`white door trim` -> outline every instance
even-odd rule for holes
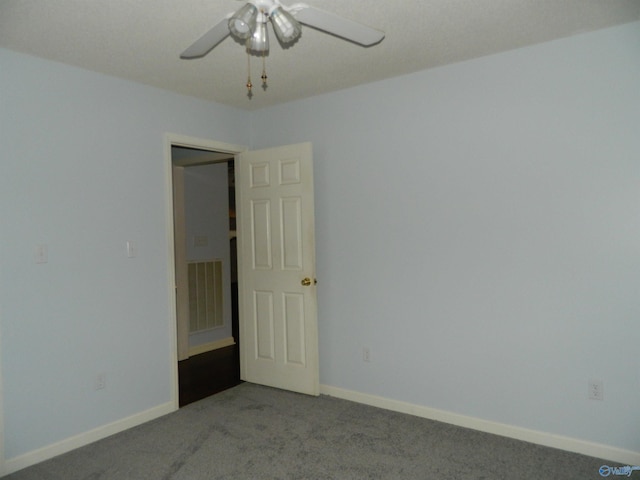
[[[172,157],[173,206],[174,246],[175,288],[176,300],[177,332],[177,342],[178,362],[189,357],[189,313],[188,290],[188,268],[186,258],[186,238],[184,186],[184,167],[175,165]]]
[[[179,408],[178,365],[176,300],[175,281],[175,251],[173,197],[172,160],[171,147],[175,146],[233,154],[238,154],[248,150],[246,146],[224,143],[209,139],[204,139],[166,132],[164,136],[165,176],[165,226],[167,242],[167,256],[168,276],[167,281],[169,305],[169,318],[171,362],[171,396],[175,411]]]

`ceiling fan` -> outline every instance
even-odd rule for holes
[[[246,45],[248,55],[261,56],[263,60],[263,87],[266,91],[266,74],[264,66],[264,59],[269,50],[267,24],[270,22],[278,41],[283,48],[287,48],[297,42],[302,32],[301,24],[305,25],[366,47],[377,44],[384,39],[384,32],[343,17],[303,4],[297,4],[287,7],[281,4],[279,0],[250,0],[237,11],[229,14],[181,53],[180,58],[185,59],[201,58],[229,36]],[[252,95],[250,73],[247,85],[249,99]]]

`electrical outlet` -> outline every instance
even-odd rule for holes
[[[40,245],[36,245],[34,252],[34,262],[37,264],[43,264],[48,262],[48,251],[47,245],[42,244]]]
[[[95,381],[94,388],[97,392],[97,390],[105,389],[106,387],[106,373],[100,373],[96,376]]]
[[[603,381],[601,380],[595,380],[591,379],[593,380],[589,380],[588,387],[588,398],[592,400],[604,400],[604,396]]]
[[[371,362],[371,352],[369,347],[363,347],[362,351],[363,359],[364,362]]]

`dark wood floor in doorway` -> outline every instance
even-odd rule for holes
[[[240,384],[239,351],[238,344],[208,352],[191,357],[178,363],[179,375],[179,403],[181,407]]]

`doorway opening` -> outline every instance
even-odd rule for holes
[[[176,289],[176,310],[178,341],[178,406],[183,406],[232,387],[240,383],[238,292],[235,204],[235,167],[234,154],[191,147],[171,145],[174,223],[174,254]],[[207,318],[211,312],[216,313],[217,322],[211,323]],[[218,275],[208,275],[208,271],[214,272]]]

